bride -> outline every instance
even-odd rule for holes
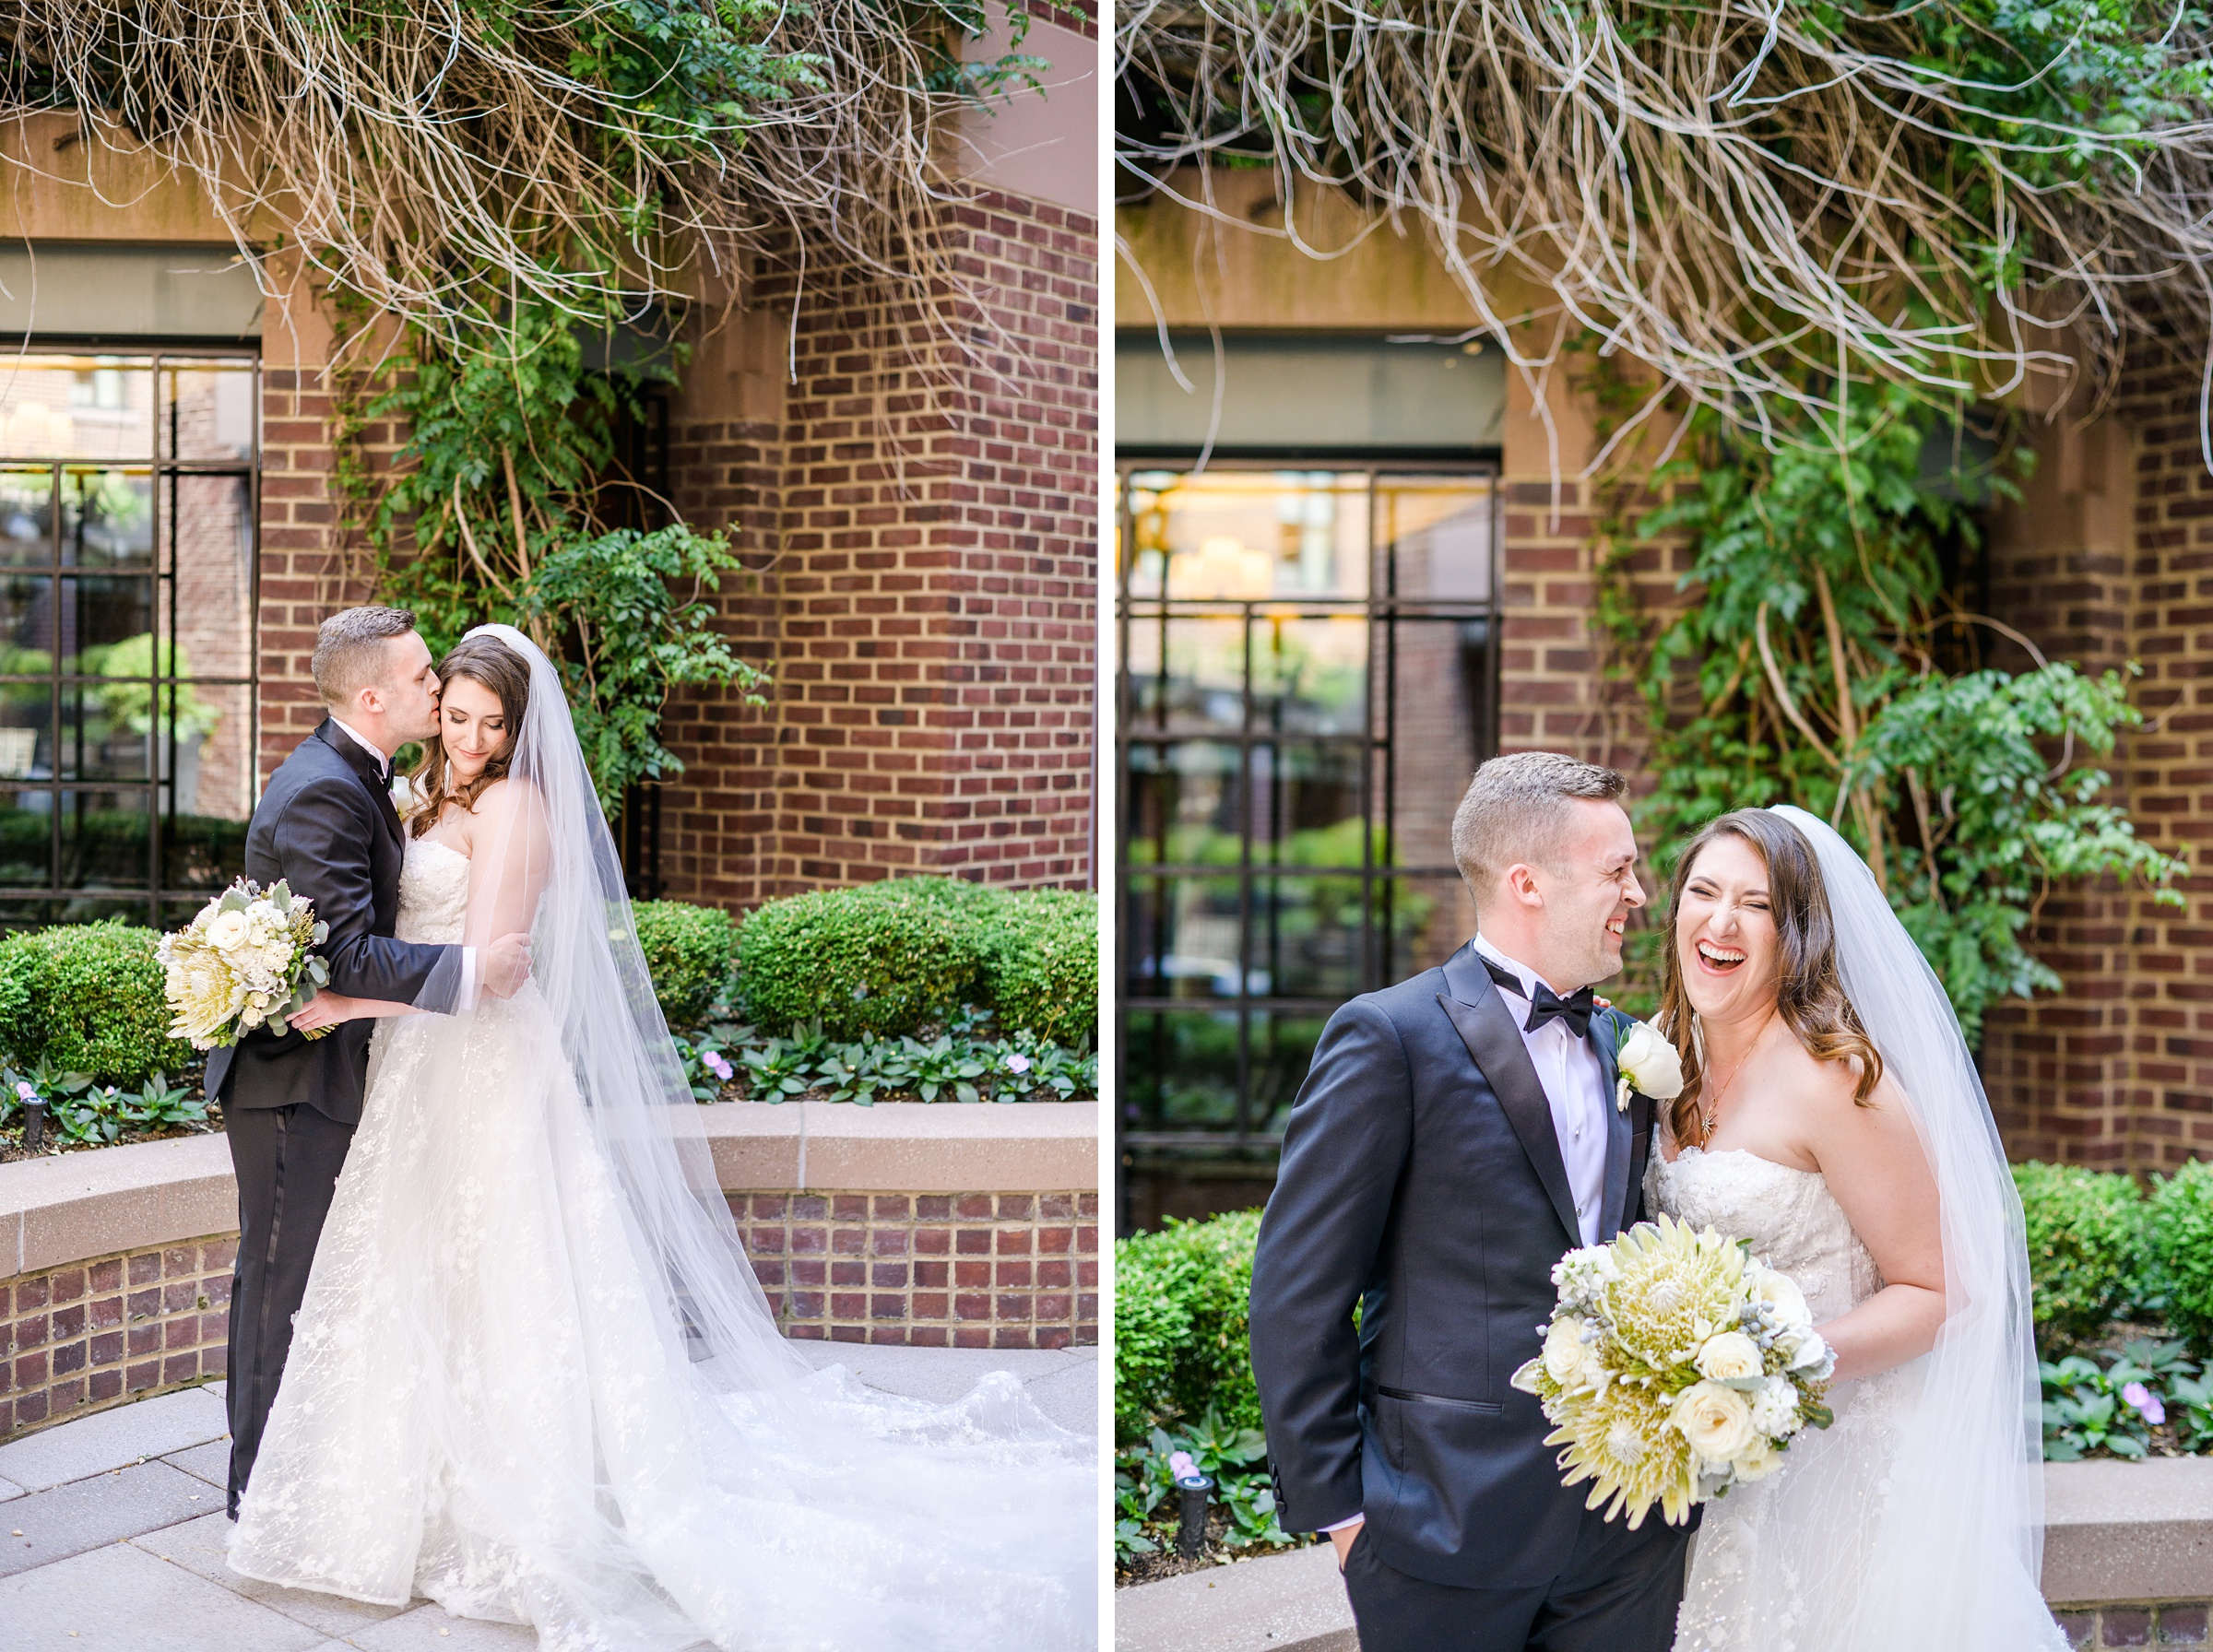
[[[339,1183],[229,1558],[246,1576],[389,1605],[425,1595],[456,1614],[531,1625],[548,1652],[670,1652],[701,1646],[868,1652],[979,1646],[1025,1652],[1094,1645],[1098,1492],[1095,1445],[1048,1422],[1002,1374],[948,1408],[901,1400],[810,1367],[783,1340],[747,1263],[641,958],[617,860],[553,667],[512,627],[474,630],[441,665],[440,735],[430,745],[402,874],[399,934],[409,940],[478,944],[517,928],[533,933],[533,979],[513,997],[449,1016],[324,994],[296,1026],[379,1016],[363,1120]]]
[[[1705,1505],[1677,1623],[1676,1652],[1884,1652],[1915,1645],[1971,1652],[2056,1651],[2067,1644],[2039,1596],[2041,1488],[2029,1282],[2021,1211],[1982,1092],[1947,997],[1859,858],[1835,832],[1804,810],[1741,810],[1714,820],[1689,845],[1677,866],[1658,1030],[1682,1051],[1686,1086],[1663,1115],[1664,1141],[1647,1175],[1650,1206],[1741,1239],[1799,1283],[1837,1357],[1833,1427],[1794,1437],[1781,1472]]]

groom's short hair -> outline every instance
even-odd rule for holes
[[[1516,863],[1546,864],[1568,824],[1568,811],[1574,800],[1616,800],[1628,789],[1626,778],[1617,772],[1557,752],[1528,751],[1496,757],[1479,766],[1454,816],[1451,843],[1457,866],[1477,901],[1499,874]]]
[[[311,668],[320,696],[329,708],[345,708],[362,689],[389,687],[388,642],[415,630],[415,616],[408,610],[375,605],[344,609],[321,623]]]

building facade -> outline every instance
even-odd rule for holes
[[[1565,369],[1546,377],[1543,401],[1474,330],[1478,319],[1416,233],[1375,232],[1327,262],[1304,256],[1284,238],[1272,174],[1216,171],[1209,217],[1183,206],[1189,175],[1120,204],[1117,227],[1145,278],[1117,283],[1118,449],[1121,475],[1119,820],[1114,822],[1123,1010],[1121,1224],[1259,1203],[1266,1193],[1284,1116],[1334,1005],[1438,961],[1473,932],[1473,910],[1450,867],[1450,813],[1474,764],[1496,750],[1564,749],[1640,775],[1642,702],[1604,676],[1596,561],[1605,504],[1579,476],[1598,451],[1594,401]],[[1989,608],[2054,658],[2144,669],[2133,696],[2150,719],[2109,765],[2139,831],[2170,853],[2190,854],[2208,833],[2206,690],[2213,483],[2198,451],[2198,367],[2140,346],[2117,400],[2094,419],[2073,408],[2034,428],[2040,461],[2023,501],[1985,513]],[[2213,882],[2194,872],[2183,913],[2119,888],[2054,890],[2030,945],[2066,982],[2059,996],[1994,1009],[1978,1057],[2011,1153],[2149,1172],[2213,1148],[2212,933],[2200,914]],[[1367,583],[1319,603],[1310,545],[1335,527]],[[1686,553],[1656,544],[1629,564],[1641,600],[1668,605]],[[1299,222],[1309,245],[1348,245],[1355,218],[1342,204],[1301,198]],[[1326,761],[1314,733],[1327,705],[1347,737]],[[1335,625],[1349,639],[1335,652],[1285,641]],[[2031,662],[2000,645],[1989,663],[2018,670]]]

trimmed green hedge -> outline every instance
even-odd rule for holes
[[[1056,1044],[1081,1047],[1095,1039],[1097,1022],[1097,908],[1095,895],[1059,890],[1001,891],[951,878],[899,879],[767,903],[744,922],[737,943],[740,988],[748,1014],[760,1026],[782,1032],[820,1017],[824,1032],[837,1038],[901,1033],[971,1004],[993,1009],[1002,1033],[1027,1032]]]
[[[2039,1348],[2050,1354],[2093,1341],[2105,1326],[2126,1311],[2139,1271],[2145,1242],[2146,1201],[2132,1176],[2073,1166],[2031,1162],[2012,1166],[2024,1208]]]
[[[671,901],[635,902],[633,908],[638,939],[666,1021],[672,1029],[692,1026],[704,1013],[728,978],[737,944],[737,928],[727,911]]]
[[[2213,1163],[2195,1160],[2158,1182],[2149,1199],[2147,1223],[2150,1266],[2167,1294],[2167,1319],[2173,1329],[2183,1336],[2200,1359],[2213,1354]]]
[[[819,1016],[823,1032],[835,1039],[900,1034],[975,997],[985,957],[979,926],[941,891],[905,890],[900,880],[849,890],[809,893],[766,903],[746,920],[740,932],[737,956],[741,990],[748,1013],[756,1023],[775,1032],[801,1026]]]
[[[44,1061],[55,1068],[91,1074],[101,1084],[138,1085],[155,1071],[177,1073],[198,1058],[188,1044],[167,1036],[172,1018],[164,998],[156,930],[112,922],[59,926],[0,938],[0,1043],[20,1062]]]
[[[1261,1417],[1247,1345],[1251,1265],[1261,1217],[1258,1210],[1231,1213],[1202,1221],[1167,1221],[1160,1230],[1115,1242],[1116,1428],[1118,1444],[1142,1441],[1155,1425],[1172,1430],[1202,1418],[1211,1405],[1227,1429],[1260,1428]]]

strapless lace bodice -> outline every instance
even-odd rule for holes
[[[1710,1153],[1686,1147],[1673,1164],[1655,1153],[1647,1179],[1648,1208],[1732,1238],[1750,1239],[1754,1255],[1793,1278],[1817,1322],[1841,1316],[1883,1287],[1876,1264],[1821,1176],[1735,1149]]]
[[[427,944],[459,944],[464,938],[471,862],[466,855],[428,839],[410,839],[406,847],[399,890],[399,909],[396,924],[396,938],[406,942]]]

